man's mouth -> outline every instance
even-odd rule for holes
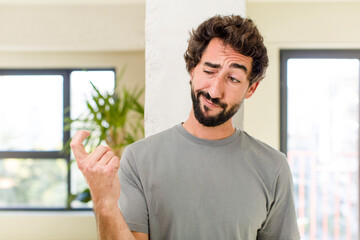
[[[227,104],[225,103],[219,102],[221,101],[217,98],[210,98],[212,97],[208,93],[201,91],[198,94],[198,100],[201,96],[202,97],[204,102],[205,106],[212,107],[210,108],[216,107],[221,108],[225,110],[227,108]]]
[[[203,94],[202,97],[205,103],[210,106],[213,107],[221,107],[219,105],[214,103],[210,100],[211,99],[206,98]]]

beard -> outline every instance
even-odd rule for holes
[[[223,103],[217,98],[211,98],[211,96],[207,93],[203,91],[198,91],[195,95],[195,91],[191,86],[191,95],[193,106],[194,115],[198,122],[205,126],[210,127],[214,127],[220,125],[224,123],[234,116],[235,114],[239,109],[242,103],[242,101],[239,102],[232,106],[231,106],[229,110],[226,110],[229,104]],[[222,111],[213,116],[206,116],[206,113],[208,113],[210,109],[206,106],[204,105],[203,109],[201,108],[200,99],[201,96],[205,97],[206,99],[222,108]]]

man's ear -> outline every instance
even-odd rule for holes
[[[246,99],[250,98],[254,93],[258,86],[260,82],[256,82],[254,83],[249,87],[245,96]]]

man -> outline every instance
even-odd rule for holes
[[[170,129],[137,142],[127,147],[123,155],[120,167],[118,158],[106,147],[100,146],[90,154],[86,153],[81,143],[90,133],[82,130],[74,136],[72,147],[80,169],[88,182],[92,194],[100,239],[182,239],[232,239],[253,240],[257,239],[286,240],[299,239],[293,200],[291,174],[284,155],[233,126],[232,119],[244,100],[252,96],[264,75],[268,62],[267,52],[261,36],[252,21],[238,16],[215,16],[202,23],[191,35],[185,59],[190,76],[191,92],[193,107],[186,121]],[[120,183],[117,175],[119,169]]]

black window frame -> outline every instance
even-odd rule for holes
[[[114,79],[114,85],[116,90],[116,70],[113,66],[108,68],[70,68],[32,69],[19,68],[15,69],[0,69],[0,76],[9,75],[61,75],[63,78],[63,130],[62,128],[63,136],[63,149],[66,145],[66,144],[71,138],[69,129],[67,132],[65,129],[66,124],[65,119],[70,117],[71,110],[70,81],[70,76],[73,71],[113,71],[115,76]],[[43,159],[57,159],[62,158],[66,160],[67,168],[70,169],[71,154],[61,150],[59,151],[0,151],[0,159],[9,158],[35,158],[40,160]],[[40,207],[31,207],[27,208],[19,207],[0,207],[0,211],[91,211],[91,208],[72,208],[71,204],[65,203],[66,207],[51,208],[47,207],[42,208]],[[71,194],[71,171],[67,171],[67,200]]]
[[[287,61],[292,58],[303,59],[345,59],[358,59],[360,63],[360,50],[360,49],[280,49],[280,151],[286,155],[287,153],[287,98]],[[358,160],[358,202],[360,205],[360,155],[359,153]],[[359,126],[358,133],[358,137],[359,141],[358,148],[358,152],[360,153],[360,127]],[[358,222],[358,234],[360,237],[360,219]],[[359,94],[359,121],[360,119],[360,92]],[[358,220],[360,217],[360,206],[358,206]],[[360,85],[360,73],[359,75],[359,87]],[[360,64],[359,65],[359,71],[360,69]]]

